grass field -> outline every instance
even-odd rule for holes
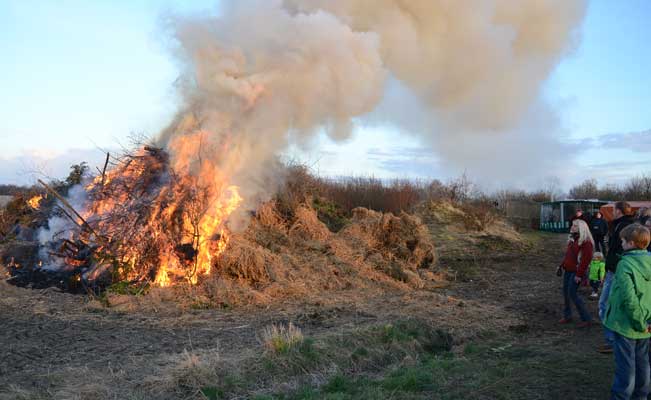
[[[174,303],[159,299],[145,309],[120,308],[120,301],[133,301],[133,295],[121,295],[111,300],[111,308],[84,297],[62,294],[51,290],[33,291],[0,285],[0,322],[4,327],[0,332],[0,399],[437,399],[575,399],[608,397],[613,371],[613,356],[598,354],[595,349],[602,339],[599,325],[584,329],[555,323],[561,316],[560,280],[554,274],[565,240],[561,234],[525,233],[518,248],[502,248],[489,237],[490,246],[482,245],[464,255],[456,248],[449,254],[441,254],[441,267],[452,280],[414,292],[389,292],[365,297],[356,292],[322,295],[306,301],[273,305],[265,308],[175,310]],[[275,331],[270,326],[285,327],[292,321],[300,334]],[[596,314],[595,301],[589,303],[589,309]]]

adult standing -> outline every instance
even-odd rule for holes
[[[644,224],[641,225],[644,225],[650,232],[651,230],[651,217],[643,218]],[[649,247],[646,248],[646,252],[647,251],[651,252],[651,243],[649,243]]]
[[[588,327],[591,323],[591,317],[586,308],[582,300],[577,294],[578,286],[585,277],[593,255],[594,243],[588,225],[581,219],[576,219],[572,224],[570,231],[570,239],[568,242],[567,249],[562,263],[562,267],[564,271],[563,280],[564,310],[564,316],[558,323],[565,324],[572,321],[572,314],[571,303],[574,303],[581,319],[576,327]]]
[[[570,219],[570,224],[572,224],[575,220],[579,219],[582,220],[587,223],[589,227],[590,226],[590,222],[588,218],[583,212],[581,209],[577,209],[575,213]]]
[[[647,208],[645,207],[638,210],[639,214],[639,223],[644,226],[646,225],[649,220],[651,220],[651,208]]]
[[[617,265],[624,251],[622,247],[620,236],[621,231],[627,226],[635,222],[631,207],[626,201],[619,201],[614,204],[614,219],[611,224],[612,229],[609,235],[608,244],[608,252],[606,258],[606,275],[604,281],[601,295],[599,301],[599,318],[603,321],[608,303],[611,283],[616,271]],[[601,353],[612,353],[614,341],[614,332],[603,326],[605,343],[597,349]]]
[[[604,239],[608,231],[608,225],[603,216],[600,212],[597,212],[591,222],[590,227],[591,232],[595,243],[595,251],[598,251],[605,255],[607,254],[605,246]]]
[[[651,208],[647,207],[643,207],[638,210],[639,218],[641,224],[644,225],[647,220],[651,218]]]

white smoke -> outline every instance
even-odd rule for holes
[[[73,232],[79,227],[67,217],[63,216],[53,216],[48,221],[47,227],[38,228],[37,237],[39,241],[43,246],[44,245],[58,238],[67,238],[70,232]],[[79,184],[70,188],[67,194],[67,201],[76,210],[84,211],[86,201],[86,192],[83,185]],[[44,259],[47,257],[41,257]]]
[[[184,106],[173,124],[160,135],[160,145],[168,145],[176,136],[205,131],[205,155],[216,161],[252,206],[271,189],[274,158],[292,143],[307,143],[320,129],[336,140],[350,136],[353,118],[387,121],[423,138],[445,162],[505,177],[517,170],[521,175],[529,164],[537,168],[549,167],[541,148],[558,155],[560,147],[551,134],[560,128],[552,108],[541,99],[542,87],[556,65],[576,45],[576,33],[586,11],[583,0],[487,0],[471,2],[452,0],[243,0],[227,2],[220,17],[176,18],[174,22],[176,56],[184,68],[179,84]],[[407,91],[387,92],[389,81],[398,81]]]
[[[292,15],[282,8],[280,1],[246,1],[229,4],[221,18],[177,19],[175,27],[179,45],[177,55],[185,66],[180,86],[185,105],[176,121],[160,137],[161,144],[166,145],[180,134],[199,131],[208,132],[210,158],[217,160],[225,175],[231,177],[232,183],[241,187],[243,197],[253,205],[268,189],[269,170],[277,155],[292,142],[306,141],[322,128],[333,138],[347,137],[351,131],[351,118],[372,112],[382,97],[386,73],[380,57],[378,36],[373,33],[355,32],[334,15],[318,10],[312,13]]]

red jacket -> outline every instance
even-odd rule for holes
[[[583,244],[579,246],[577,241],[572,240],[568,245],[562,265],[566,272],[575,272],[578,277],[584,277],[587,271],[589,265],[592,259],[594,248],[593,244],[587,239]]]

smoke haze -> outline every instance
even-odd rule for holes
[[[543,0],[510,1],[506,0],[462,1],[450,0],[247,0],[227,2],[220,17],[175,18],[172,23],[175,36],[174,53],[183,69],[178,86],[184,104],[174,122],[159,136],[159,144],[172,147],[176,137],[201,132],[200,156],[213,158],[232,183],[241,187],[244,199],[252,206],[273,189],[275,157],[292,143],[307,144],[321,130],[337,141],[350,136],[354,120],[393,125],[422,139],[446,164],[500,179],[514,174],[514,166],[521,175],[529,170],[551,167],[549,154],[559,154],[563,150],[553,134],[561,129],[552,107],[542,100],[542,87],[558,63],[577,43],[576,33],[585,15],[585,1]]]

